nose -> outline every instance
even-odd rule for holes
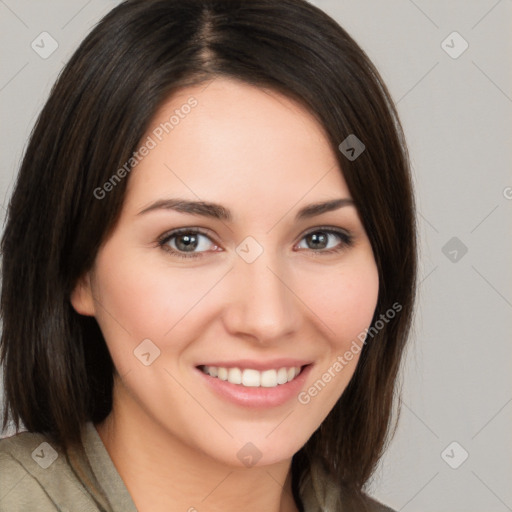
[[[223,317],[225,327],[230,334],[237,336],[245,335],[262,344],[271,344],[290,336],[301,328],[303,317],[301,310],[302,303],[294,293],[291,273],[287,271],[286,265],[264,252],[256,261],[249,263],[238,257],[234,267],[229,274],[228,288],[227,292],[228,298],[224,308]]]

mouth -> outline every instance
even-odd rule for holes
[[[205,374],[217,379],[245,387],[253,387],[274,388],[289,383],[299,376],[303,370],[308,365],[298,366],[285,366],[278,368],[260,371],[253,368],[245,368],[216,366],[200,365],[198,368]]]
[[[217,397],[242,407],[266,409],[280,406],[295,400],[306,382],[314,363],[287,359],[266,363],[261,363],[254,361],[241,361],[226,363],[220,362],[196,366],[195,370],[205,384]]]

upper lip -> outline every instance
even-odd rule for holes
[[[218,361],[206,362],[197,366],[209,366],[230,368],[251,369],[262,371],[273,369],[279,369],[283,367],[301,367],[313,363],[310,361],[288,358],[282,358],[266,361],[259,361],[246,359],[233,361]]]

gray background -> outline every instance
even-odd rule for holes
[[[512,362],[512,267],[509,262],[512,251],[512,183],[510,146],[512,131],[512,0],[441,1],[411,0],[318,0],[313,2],[334,17],[359,42],[379,68],[396,101],[408,139],[416,188],[421,255],[419,300],[415,326],[403,373],[403,407],[398,431],[371,484],[372,494],[398,510],[430,512],[499,512],[512,510],[512,391],[510,373]],[[119,2],[102,0],[0,0],[1,55],[0,84],[1,134],[0,202],[6,205],[30,130],[61,68],[94,23]],[[46,30],[60,45],[52,55],[43,60],[30,46]]]

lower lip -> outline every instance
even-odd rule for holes
[[[237,405],[253,408],[267,408],[279,406],[298,396],[298,395],[313,365],[309,364],[302,369],[301,373],[290,382],[272,387],[247,387],[240,385],[234,384],[206,374],[198,368],[196,369],[213,391],[225,399]]]

